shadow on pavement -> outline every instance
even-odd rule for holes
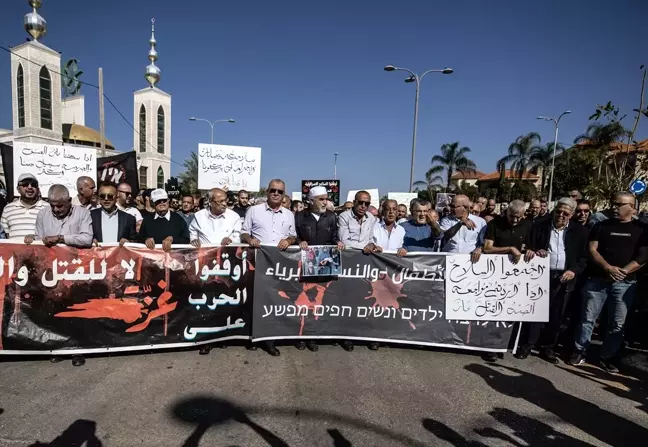
[[[198,447],[202,438],[209,429],[230,422],[237,422],[248,426],[271,446],[284,447],[288,445],[285,441],[268,429],[258,424],[251,419],[252,415],[275,417],[295,420],[315,420],[321,423],[336,424],[370,432],[383,437],[391,441],[390,445],[394,445],[394,441],[411,447],[425,447],[424,443],[405,435],[366,421],[330,412],[297,408],[263,407],[249,407],[239,406],[227,400],[218,397],[201,395],[188,397],[175,403],[170,410],[174,418],[190,424],[196,424],[196,428],[184,442],[183,447]],[[352,443],[337,429],[328,429],[326,439],[328,443],[332,439],[335,447],[351,447]]]
[[[637,440],[648,438],[648,429],[615,414],[603,409],[592,403],[558,390],[549,380],[531,373],[502,365],[494,365],[490,367],[479,364],[469,364],[465,369],[478,375],[484,379],[487,384],[497,391],[510,397],[521,398],[557,416],[566,422],[607,444],[618,446],[636,446]],[[516,376],[505,375],[497,369],[516,373]]]
[[[439,421],[427,418],[422,420],[423,427],[432,433],[438,438],[447,442],[456,447],[485,447],[485,444],[473,440],[469,441],[463,436],[451,428]]]
[[[44,443],[37,441],[29,446],[31,447],[102,447],[103,445],[96,435],[96,422],[88,420],[80,419],[70,425],[64,432],[49,443]]]

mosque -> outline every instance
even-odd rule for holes
[[[24,16],[24,26],[31,39],[11,49],[11,72],[13,129],[0,129],[0,142],[11,146],[15,142],[25,142],[58,145],[69,147],[95,147],[98,151],[97,157],[112,155],[119,152],[108,138],[104,139],[105,150],[101,150],[101,137],[99,132],[85,125],[85,107],[84,96],[77,91],[62,97],[61,54],[41,43],[47,31],[47,22],[38,12],[43,0],[28,0],[33,10]],[[137,151],[140,188],[163,188],[170,176],[171,144],[171,95],[156,87],[161,77],[161,70],[155,63],[158,58],[155,35],[155,19],[152,20],[149,56],[150,63],[145,70],[145,78],[149,85],[133,93],[133,150]],[[0,187],[6,189],[3,167],[0,171]]]

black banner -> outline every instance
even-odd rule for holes
[[[126,350],[192,345],[209,341],[250,338],[254,267],[254,252],[243,247],[193,248],[177,248],[166,254],[159,250],[128,247],[104,247],[80,250],[62,246],[48,248],[42,245],[25,245],[0,243],[0,353],[34,354],[52,351],[104,352],[109,349]]]
[[[9,203],[13,200],[16,187],[14,183],[13,168],[13,147],[2,143],[0,143],[0,153],[2,160],[2,164],[4,173],[5,181],[5,186],[7,193],[7,203]]]
[[[130,185],[134,197],[137,193],[139,189],[139,177],[137,167],[137,160],[135,150],[130,152],[122,153],[113,156],[97,158],[97,183],[106,182],[117,184],[124,182]]]
[[[356,339],[498,351],[506,351],[513,331],[513,323],[453,321],[444,318],[445,298],[445,254],[416,255],[399,258],[392,254],[366,255],[359,251],[346,250],[341,253],[343,274],[339,277],[324,277],[319,280],[309,277],[307,282],[300,277],[300,253],[294,250],[282,252],[275,248],[265,247],[257,250],[255,287],[253,336],[254,340],[303,338],[337,338]]]
[[[305,202],[308,200],[310,189],[317,186],[322,186],[326,188],[328,195],[329,200],[333,202],[336,207],[340,204],[340,180],[302,180],[302,201]]]

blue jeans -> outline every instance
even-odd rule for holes
[[[623,342],[625,320],[637,290],[636,280],[627,280],[616,282],[601,278],[589,278],[586,282],[583,289],[583,305],[580,324],[575,337],[575,346],[577,350],[584,351],[589,345],[594,326],[604,305],[608,304],[608,324],[600,354],[601,359],[608,359],[616,356]]]

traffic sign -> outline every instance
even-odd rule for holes
[[[642,194],[646,191],[647,187],[647,185],[645,181],[639,179],[635,179],[631,184],[630,187],[630,191],[636,195],[638,195]]]

